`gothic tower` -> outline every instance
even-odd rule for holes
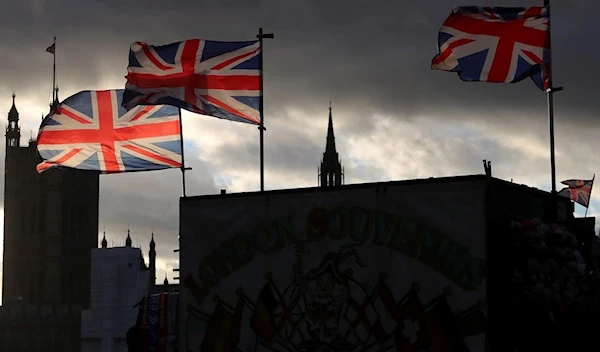
[[[342,185],[344,184],[344,174],[338,154],[336,150],[332,116],[332,110],[330,102],[329,111],[329,115],[328,128],[326,140],[326,147],[319,171],[320,183],[320,187],[332,187]]]
[[[132,247],[132,240],[130,236],[130,231],[128,228],[127,232],[127,236],[125,242],[125,247]]]
[[[103,233],[103,237],[101,243],[101,248],[107,248],[108,245],[105,234],[105,230]]]
[[[26,146],[20,146],[19,115],[13,94],[13,103],[8,115],[8,125],[6,129],[6,144],[4,187],[4,257],[2,281],[2,305],[21,304],[60,304],[80,307],[89,305],[89,293],[91,257],[91,248],[98,248],[98,221],[99,173],[68,169],[51,169],[42,173],[37,173],[36,166],[42,161],[37,150],[37,144],[34,139]]]
[[[12,95],[12,106],[8,114],[8,124],[6,128],[6,149],[7,155],[9,151],[8,148],[11,147],[19,147],[21,134],[20,133],[19,118],[19,114],[16,108],[15,103],[15,98],[16,96],[14,92]]]

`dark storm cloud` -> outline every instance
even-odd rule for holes
[[[317,143],[308,136],[290,131],[285,131],[285,126],[281,126],[282,122],[276,122],[272,124],[272,130],[277,132],[264,136],[269,147],[265,147],[265,159],[269,166],[269,172],[288,172],[296,174],[309,171],[314,173],[314,169],[320,161],[320,156],[323,152],[325,147],[325,135],[326,127],[321,128],[323,136],[322,143]],[[219,161],[219,167],[225,167],[232,166],[236,169],[256,168],[258,164],[259,147],[258,138],[254,138],[235,144],[226,144],[219,149],[219,154],[228,158]]]
[[[159,1],[39,1],[13,2],[0,15],[0,29],[4,48],[2,58],[7,64],[0,68],[5,92],[15,89],[45,93],[51,65],[51,56],[43,51],[51,42],[54,32],[59,38],[58,53],[60,85],[94,89],[106,80],[119,81],[125,73],[127,52],[130,42],[140,40],[158,44],[194,37],[228,40],[253,39],[258,25],[275,33],[276,39],[265,44],[265,82],[267,111],[275,114],[281,106],[312,107],[316,105],[323,106],[330,100],[353,111],[347,118],[357,123],[357,127],[364,131],[372,127],[368,121],[374,113],[390,114],[403,118],[425,115],[452,115],[464,111],[462,118],[479,118],[493,111],[515,109],[532,114],[544,115],[544,96],[529,79],[513,86],[460,82],[456,74],[433,71],[429,69],[431,58],[437,53],[436,42],[438,29],[455,4],[444,1],[377,1],[369,3],[357,0],[330,2],[314,0],[296,1],[178,1],[177,6]],[[593,1],[554,2],[553,36],[556,83],[566,87],[555,103],[580,120],[595,113],[594,85],[600,77],[593,68],[600,57],[595,41],[594,14],[600,10],[600,3]],[[520,0],[496,0],[493,5],[502,6],[534,5]],[[472,0],[469,5],[488,5],[490,1]]]
[[[360,147],[380,149],[379,159],[354,159],[351,154],[363,152],[352,141],[367,141],[363,137],[380,130],[377,122],[381,115],[401,120],[413,120],[422,116],[448,124],[479,120],[495,127],[497,133],[508,138],[510,134],[532,133],[532,141],[546,145],[547,131],[545,96],[530,80],[510,85],[461,82],[455,74],[429,70],[431,59],[437,52],[437,34],[440,26],[455,5],[528,6],[543,2],[516,0],[476,0],[454,3],[445,0],[407,1],[237,0],[187,1],[57,1],[6,1],[0,14],[0,106],[5,114],[10,107],[10,94],[14,89],[20,97],[46,102],[49,96],[52,56],[44,51],[57,35],[57,64],[61,99],[82,89],[121,88],[126,74],[128,47],[134,40],[160,44],[191,38],[222,40],[252,40],[260,25],[276,36],[265,44],[266,162],[267,172],[288,173],[312,180],[324,149],[328,101],[333,101],[338,148],[345,165],[349,183],[396,178],[410,178],[482,172],[480,159],[491,158],[498,176],[518,178],[547,171],[548,158],[526,155],[521,149],[508,147],[495,139],[447,135],[409,125],[398,129],[389,128],[388,135]],[[600,79],[596,66],[600,56],[596,40],[595,16],[600,10],[598,1],[554,1],[553,42],[556,85],[565,85],[565,91],[556,95],[558,171],[563,172],[600,158],[580,153],[600,148],[597,125],[592,119],[598,107],[596,84]],[[125,233],[127,224],[131,225],[132,234],[145,248],[151,231],[170,249],[176,246],[178,216],[177,203],[181,190],[181,175],[175,170],[102,176],[100,222],[111,233]],[[237,170],[258,169],[258,138],[222,148],[210,163],[199,159],[193,148],[185,157],[195,170],[188,173],[188,194],[218,193],[215,178],[235,177]],[[27,117],[20,108],[22,118],[29,119],[33,128],[39,115]],[[299,110],[306,121],[299,121],[293,110]],[[317,128],[319,133],[308,133],[310,128]]]

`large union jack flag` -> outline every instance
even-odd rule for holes
[[[456,72],[463,81],[478,81],[498,83],[514,83],[530,77],[541,90],[549,89],[549,71],[544,69],[550,58],[550,42],[549,38],[550,20],[548,7],[512,8],[467,6],[455,8],[453,12],[444,22],[439,32],[438,38],[439,54],[432,59],[432,69]]]
[[[558,192],[559,195],[566,197],[577,203],[578,203],[585,207],[589,207],[590,198],[593,185],[594,179],[590,180],[580,180],[572,179],[563,181],[561,183],[567,186]]]
[[[262,68],[260,61],[261,49],[258,41],[235,42],[222,42],[195,39],[161,46],[155,46],[140,42],[131,44],[127,80],[123,106],[128,109],[136,105],[155,104],[173,105],[193,112],[229,120],[254,124],[260,124],[260,105]]]
[[[181,145],[181,134],[178,108],[170,106],[139,106],[128,111],[121,106],[124,90],[108,90],[106,91],[82,91],[66,99],[49,115],[42,122],[37,140],[37,148],[43,160],[37,167],[38,172],[43,172],[49,168],[59,166],[78,169],[98,171],[104,173],[114,173],[153,170],[171,168],[180,168],[182,160]]]

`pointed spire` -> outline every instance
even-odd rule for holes
[[[150,248],[151,251],[154,251],[156,245],[154,239],[154,235],[152,231],[151,235]]]
[[[328,130],[327,134],[326,149],[325,153],[327,154],[336,153],[335,139],[334,132],[332,117],[332,110],[331,103],[330,101],[329,111]]]
[[[127,247],[131,247],[132,245],[132,241],[130,236],[130,232],[129,227],[127,231],[127,236],[125,246]]]
[[[18,122],[19,118],[19,114],[16,108],[15,101],[16,95],[13,91],[12,98],[12,105],[10,110],[8,114],[8,121],[11,122]]]
[[[167,269],[165,269],[165,277],[163,282],[164,286],[168,286],[169,283],[167,277]]]
[[[103,230],[103,238],[101,244],[101,248],[107,248],[107,243],[105,231],[105,227]]]
[[[338,186],[343,184],[342,179],[342,169],[339,156],[336,150],[333,123],[331,103],[330,101],[329,111],[328,128],[326,140],[326,148],[321,162],[320,173],[320,179],[319,186],[321,187]]]
[[[12,106],[8,114],[8,124],[6,127],[6,147],[20,147],[20,136],[21,138],[19,123],[19,114],[16,108],[15,101],[16,95],[13,91],[12,97],[13,101]]]

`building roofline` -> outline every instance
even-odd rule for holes
[[[341,190],[363,189],[380,186],[378,187],[400,186],[442,183],[483,181],[487,180],[487,176],[482,174],[472,175],[457,176],[433,178],[387,181],[353,184],[349,184],[332,187],[314,187],[298,188],[271,190],[262,192],[258,191],[233,193],[201,195],[195,196],[180,197],[181,202],[191,201],[205,199],[216,199],[259,196],[269,196],[293,194],[318,193],[322,193],[333,192]]]
[[[362,189],[374,187],[406,186],[413,185],[422,185],[440,183],[471,182],[485,181],[489,178],[483,174],[476,174],[474,175],[467,175],[419,179],[401,180],[386,181],[355,184],[349,184],[332,187],[312,187],[270,190],[262,192],[258,191],[233,193],[200,195],[194,196],[180,197],[180,202],[184,202],[202,200],[248,197],[265,196],[275,196],[293,194],[320,193],[333,192],[341,190],[347,190]],[[550,192],[522,184],[519,184],[504,180],[492,177],[491,180],[496,183],[522,190],[523,191],[535,193],[541,195],[549,195]]]

